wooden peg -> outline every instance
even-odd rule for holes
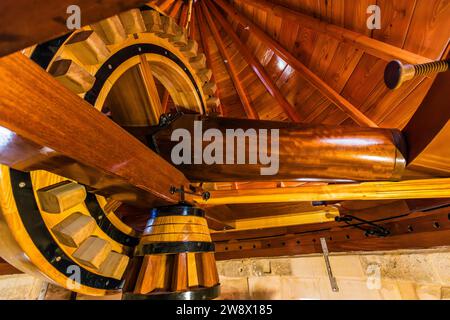
[[[106,44],[111,45],[122,42],[127,36],[123,25],[121,21],[117,15],[106,19],[105,19],[97,23],[91,25],[91,27],[97,34]]]
[[[197,72],[197,76],[199,77],[201,81],[205,83],[209,81],[210,80],[212,76],[212,72],[211,69],[203,68],[205,69],[202,69]]]
[[[105,276],[119,280],[121,279],[124,273],[129,261],[129,257],[125,255],[112,251],[111,251],[105,260],[101,265],[100,269],[100,273]]]
[[[173,18],[166,16],[161,16],[162,30],[162,32],[157,34],[161,37],[164,38],[169,38],[173,37],[182,31],[180,27],[175,23]]]
[[[155,33],[159,33],[162,32],[162,27],[161,22],[160,15],[157,11],[153,10],[146,10],[141,13],[146,27],[147,32]]]
[[[86,92],[91,89],[95,81],[95,77],[88,72],[73,61],[72,60],[62,59],[63,60],[58,60],[53,63],[49,71],[50,74],[68,89],[77,94],[81,94]]]
[[[75,212],[69,216],[52,228],[53,233],[59,241],[65,245],[72,247],[77,247],[86,239],[90,236],[95,229],[96,225],[95,219],[90,216],[85,215],[79,212]]]
[[[139,9],[133,9],[119,14],[120,21],[121,21],[126,33],[129,34],[141,33],[146,31],[146,28],[144,20]]]
[[[220,102],[219,98],[215,97],[211,97],[207,99],[206,104],[207,102],[207,107],[212,108],[218,108],[219,104],[220,106]]]
[[[74,253],[73,256],[76,259],[82,264],[97,269],[99,269],[101,265],[105,260],[111,251],[111,244],[107,241],[98,237],[92,236],[87,238]]]
[[[189,39],[186,45],[180,49],[182,54],[186,57],[189,58],[197,56],[198,48],[198,44],[195,40]]]
[[[79,61],[84,64],[90,65],[94,65],[106,59],[109,55],[109,51],[102,39],[92,30],[87,31],[82,31],[75,34],[67,41],[66,46]]]
[[[204,94],[209,95],[213,95],[215,94],[217,90],[217,86],[215,82],[208,82],[203,86],[203,90]]]
[[[85,200],[86,196],[86,192],[85,187],[79,184],[69,181],[64,181],[41,189],[40,188],[37,192],[38,197],[42,210],[51,213],[60,213],[69,209],[81,203]]]

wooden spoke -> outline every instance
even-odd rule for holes
[[[161,114],[164,112],[156,85],[155,80],[152,73],[151,67],[146,59],[144,55],[140,55],[140,63],[139,67],[146,89],[150,103],[153,116],[157,122]]]

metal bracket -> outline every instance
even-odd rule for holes
[[[385,237],[390,235],[390,231],[387,229],[370,221],[365,220],[351,215],[346,215],[342,216],[339,216],[335,217],[335,221],[338,222],[343,222],[350,226],[352,226],[365,232],[366,237],[367,236],[371,235],[381,237]],[[354,220],[358,221],[364,224],[368,225],[372,228],[366,228],[362,227],[357,224],[351,224],[349,223]]]
[[[339,287],[338,287],[336,278],[333,275],[329,259],[329,253],[326,241],[326,239],[322,237],[320,240],[324,258],[325,260],[326,267],[330,282],[331,287],[333,292],[339,292]]]
[[[202,199],[206,201],[207,200],[211,197],[210,193],[207,191],[200,194],[196,193],[194,188],[192,186],[191,189],[193,191],[187,191],[184,189],[184,185],[179,188],[177,188],[173,186],[171,186],[170,189],[170,193],[172,194],[179,193],[180,195],[180,202],[183,203],[185,202],[185,194],[198,195],[199,195],[203,198]]]

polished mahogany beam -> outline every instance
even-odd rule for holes
[[[397,59],[407,63],[416,64],[431,62],[428,58],[415,54],[411,52],[389,44],[339,26],[328,23],[313,17],[285,7],[265,0],[247,0],[244,2],[281,18],[292,21],[315,31],[323,33],[338,40],[354,46],[374,56],[382,59],[388,61],[393,59]],[[214,0],[222,6],[223,0]]]
[[[49,40],[70,32],[67,27],[66,20],[71,15],[67,13],[68,6],[75,5],[80,6],[81,12],[81,25],[88,25],[127,10],[138,7],[148,2],[144,0],[105,0],[101,1],[83,0],[49,0],[45,1],[25,0],[1,0],[0,5],[1,18],[0,21],[0,57],[25,48],[29,46]]]
[[[215,24],[215,22],[211,16],[206,6],[202,0],[201,5],[201,14],[205,16],[210,28],[212,34],[214,39],[223,59],[225,60],[225,64],[228,70],[241,102],[245,112],[248,118],[253,119],[257,119],[259,118],[258,114],[255,109],[251,105],[249,99],[245,91],[239,78],[235,67],[232,61],[232,57],[228,52],[221,38],[221,36]]]
[[[183,114],[175,120],[152,136],[152,141],[166,160],[171,162],[171,150],[180,143],[171,139],[172,132],[177,129],[184,129],[191,133],[191,164],[181,164],[177,166],[190,180],[219,182],[228,181],[246,181],[293,180],[356,181],[397,180],[401,178],[405,164],[403,154],[403,139],[399,130],[364,127],[309,125],[295,123],[205,116],[190,114]],[[202,135],[198,144],[195,140],[194,124],[201,125],[204,133],[209,129],[218,129],[222,137],[214,137],[214,143],[223,147],[222,164],[215,163],[211,164],[194,164],[194,151],[199,146],[204,150],[211,142],[202,140]],[[235,150],[230,161],[226,161],[226,149],[231,146],[226,140],[226,131],[242,129],[247,135],[245,139],[245,150]],[[279,159],[279,169],[277,175],[261,175],[261,169],[270,166],[261,164],[260,152]],[[271,147],[272,129],[279,130],[279,151]],[[237,164],[238,154],[244,154],[246,161],[242,164]],[[267,143],[262,139],[261,130],[267,130]],[[258,158],[254,164],[249,164],[250,154]]]
[[[44,169],[77,181],[88,186],[95,192],[102,195],[110,196],[116,200],[150,206],[178,202],[179,195],[170,193],[170,187],[189,184],[184,175],[89,104],[67,89],[32,61],[21,54],[17,53],[0,59],[0,92],[2,97],[0,101],[0,162],[16,169],[26,171]]]
[[[269,93],[277,102],[282,108],[287,115],[289,119],[295,122],[300,122],[301,120],[300,116],[293,106],[289,103],[285,97],[280,91],[259,61],[255,58],[248,48],[242,42],[238,35],[235,33],[233,28],[230,24],[208,0],[207,2],[207,6],[212,13],[213,17],[215,18],[237,46],[239,52],[243,57],[247,63],[253,70],[256,75]]]
[[[242,15],[234,8],[224,0],[215,0],[215,3],[219,5],[229,16],[232,20],[240,23],[246,27],[250,33],[254,34],[261,42],[272,50],[277,55],[291,66],[314,87],[358,124],[362,126],[377,127],[377,124],[370,119],[357,108],[337,92],[301,62],[296,57],[283,47],[275,40],[265,33],[262,29],[257,26],[247,18]]]

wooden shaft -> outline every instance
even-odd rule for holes
[[[283,19],[286,19],[299,24],[304,27],[323,33],[336,39],[347,43],[365,51],[374,56],[387,61],[394,59],[398,59],[411,64],[431,62],[431,60],[425,57],[418,55],[406,50],[366,36],[354,31],[325,22],[313,17],[270,2],[265,0],[247,0],[246,3],[270,13]],[[216,0],[215,2],[222,6],[224,2],[223,0]]]
[[[282,108],[290,120],[297,122],[301,120],[299,115],[293,106],[289,103],[285,97],[280,91],[259,61],[257,60],[249,50],[242,42],[238,35],[234,32],[233,28],[230,24],[208,0],[207,5],[213,16],[219,23],[233,41],[237,47],[239,52],[243,57],[247,63],[253,70],[254,72],[271,96],[273,96],[277,102]]]
[[[188,196],[188,200],[192,200],[198,203],[211,205],[232,204],[255,203],[293,202],[312,201],[356,200],[419,199],[444,198],[450,197],[450,178],[443,178],[440,179],[411,180],[398,182],[369,182],[358,184],[340,184],[321,186],[308,186],[289,188],[242,190],[216,191],[210,191],[210,199],[206,201],[197,196]]]
[[[210,28],[212,34],[224,60],[226,60],[225,64],[229,72],[231,78],[238,94],[245,112],[248,118],[253,119],[258,119],[259,117],[255,109],[251,105],[246,93],[239,78],[235,67],[232,61],[232,57],[228,52],[221,38],[221,36],[216,26],[214,21],[209,12],[204,2],[202,0],[201,5],[201,10],[203,15],[205,16]]]
[[[290,65],[314,87],[322,93],[327,98],[355,121],[358,124],[362,126],[377,127],[377,124],[375,123],[366,116],[357,108],[337,92],[295,57],[288,51],[247,18],[242,15],[235,9],[225,1],[221,0],[216,0],[215,3],[219,5],[229,16],[234,21],[236,21],[248,27],[248,31],[253,34],[262,42],[277,54],[282,59]]]
[[[154,134],[152,139],[160,151],[161,156],[171,162],[171,151],[180,142],[171,140],[172,132],[177,129],[184,129],[190,132],[192,138],[190,142],[191,148],[191,164],[181,164],[177,166],[189,179],[197,181],[211,181],[215,182],[234,181],[307,180],[330,180],[334,181],[345,180],[367,181],[384,180],[399,180],[405,167],[403,139],[399,131],[394,129],[366,128],[347,126],[331,126],[298,124],[283,122],[241,119],[205,117],[200,115],[184,114],[173,122],[167,127]],[[200,154],[204,161],[203,151],[212,142],[203,140],[199,135],[199,144],[195,141],[194,124],[201,124],[202,132],[212,129],[218,129],[222,137],[214,137],[214,144],[220,144],[223,150],[222,163],[218,162],[207,164],[203,161],[194,165],[194,148],[201,147]],[[252,137],[253,143],[249,145],[250,137],[245,138],[245,149],[234,150],[232,161],[227,161],[226,156],[227,151],[226,131],[241,129]],[[269,165],[264,165],[257,159],[250,165],[249,148],[253,157],[257,158],[269,151],[275,157],[276,152],[279,163],[279,171],[274,175],[261,175],[261,169]],[[279,129],[279,150],[272,150],[270,141],[261,142],[264,146],[258,147],[261,140],[261,129],[267,129],[267,136],[271,137],[273,129]],[[236,158],[240,154],[245,154],[245,163],[237,164]]]
[[[1,151],[0,162],[16,169],[26,171],[43,169],[75,180],[88,186],[97,193],[122,201],[148,206],[178,202],[178,195],[170,194],[170,187],[188,184],[185,176],[97,110],[64,87],[33,62],[21,54],[17,53],[0,59],[0,77],[5,80],[0,83],[2,98],[0,105],[0,131]]]

